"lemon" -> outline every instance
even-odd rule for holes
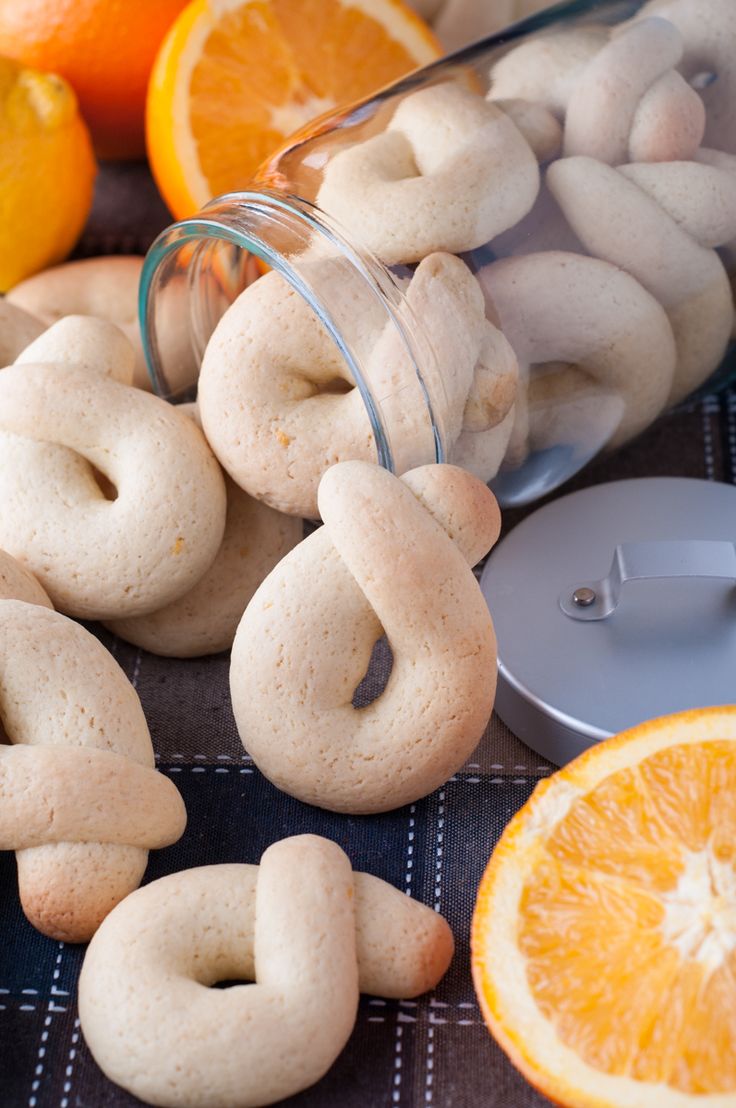
[[[76,96],[70,86],[60,77],[25,68],[10,59],[0,57],[0,291],[5,291],[24,278],[65,258],[79,237],[91,206],[96,165],[87,129],[78,112]]]

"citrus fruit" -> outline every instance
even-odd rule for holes
[[[507,827],[482,878],[473,921],[472,958],[475,986],[488,1027],[521,1072],[548,1097],[569,1108],[680,1108],[708,1103],[709,1108],[733,1107],[736,1097],[736,706],[685,712],[643,724],[593,748],[542,784]]]
[[[76,97],[68,84],[59,77],[24,68],[12,60],[0,57],[0,291],[5,291],[23,278],[64,258],[72,248],[81,232],[91,205],[96,166],[88,132],[78,113]]]
[[[126,158],[142,156],[145,152],[144,125],[146,88],[151,67],[162,39],[187,0],[0,0],[0,53],[14,58],[28,65],[58,73],[71,83],[79,99],[82,114],[90,128],[97,153],[103,158]]]
[[[173,25],[163,43],[152,72],[147,104],[147,138],[149,159],[162,195],[177,218],[189,216],[215,195],[245,187],[263,161],[293,132],[330,109],[369,95],[382,86],[440,55],[440,47],[424,23],[400,0],[193,0]]]

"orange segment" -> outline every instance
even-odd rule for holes
[[[736,734],[736,706],[683,713],[646,723],[594,748],[543,783],[507,827],[482,878],[473,922],[472,957],[474,982],[489,1029],[529,1081],[554,1100],[571,1108],[679,1108],[708,1102],[708,1108],[732,1108],[736,1101]]]
[[[399,0],[193,0],[171,29],[154,64],[147,105],[147,131],[149,158],[162,194],[178,219],[192,214],[214,195],[245,187],[259,166],[286,137],[321,114],[365,96],[440,55],[440,47],[425,24]]]

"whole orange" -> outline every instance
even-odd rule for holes
[[[159,46],[169,27],[185,4],[187,0],[0,0],[0,53],[36,68],[57,73],[67,79],[76,92],[83,116],[91,131],[96,151],[103,158],[132,158],[145,155],[144,120],[146,91],[149,74]]]

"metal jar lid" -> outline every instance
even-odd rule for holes
[[[555,764],[563,764],[591,745],[644,720],[683,709],[736,702],[736,487],[720,483],[680,478],[646,478],[600,485],[557,499],[526,518],[493,551],[481,575],[481,586],[492,613],[499,645],[499,680],[495,711],[520,739]]]

